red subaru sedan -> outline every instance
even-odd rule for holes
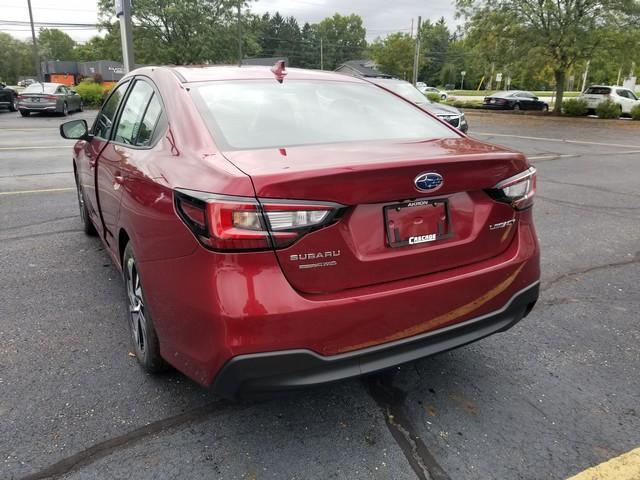
[[[536,173],[522,154],[472,139],[409,102],[364,80],[333,73],[278,67],[141,68],[124,77],[108,97],[90,129],[83,119],[62,124],[61,136],[77,140],[72,153],[81,216],[86,232],[100,236],[113,261],[123,273],[133,349],[142,367],[154,373],[170,365],[223,396],[318,384],[374,372],[466,344],[511,327],[532,310],[539,292],[539,250],[532,218]]]

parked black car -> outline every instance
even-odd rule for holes
[[[0,108],[7,108],[11,111],[16,111],[18,107],[18,95],[16,91],[12,88],[8,87],[4,84],[0,83]]]
[[[484,98],[483,108],[490,109],[515,110],[528,110],[549,111],[549,105],[542,101],[532,93],[525,91],[513,90],[511,91],[500,91]]]
[[[428,98],[409,82],[397,79],[368,78],[365,79],[379,86],[405,98],[415,103],[423,109],[445,121],[465,133],[468,131],[468,125],[464,113],[452,106],[438,103],[431,102]]]

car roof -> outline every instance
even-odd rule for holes
[[[216,81],[223,80],[243,80],[266,79],[274,79],[274,74],[270,71],[271,67],[265,66],[180,66],[178,67],[170,67],[171,69],[183,83]],[[288,79],[303,80],[315,80],[336,81],[356,83],[366,83],[356,77],[338,73],[316,70],[312,70],[292,68],[286,68],[287,74],[284,81]]]

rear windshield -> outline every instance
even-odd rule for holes
[[[226,149],[248,149],[391,139],[416,141],[459,136],[418,108],[373,85],[347,82],[291,80],[286,80],[281,84],[273,80],[245,80],[230,82],[214,82],[203,84],[190,84],[190,90],[199,109],[219,146]]]
[[[611,93],[611,89],[607,87],[589,87],[585,92],[585,94],[604,95],[608,95]]]
[[[44,93],[51,94],[55,93],[56,89],[57,89],[58,85],[54,84],[44,84],[34,83],[25,88],[24,93]]]

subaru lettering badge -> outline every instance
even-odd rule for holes
[[[432,172],[428,173],[424,173],[417,176],[414,181],[417,190],[422,191],[434,191],[438,189],[442,186],[443,182],[443,177],[437,173]]]

